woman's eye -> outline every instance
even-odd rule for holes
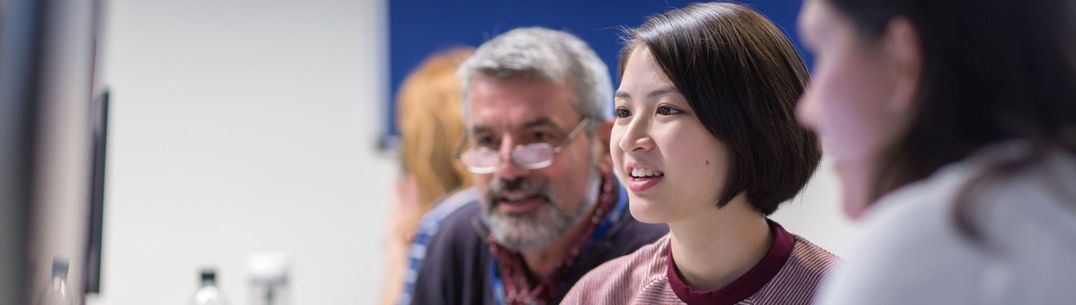
[[[631,112],[625,108],[618,108],[614,110],[614,113],[617,118],[625,118],[631,116]]]
[[[680,110],[669,106],[664,106],[664,105],[658,107],[656,113],[662,115],[671,115],[683,113],[684,112]]]

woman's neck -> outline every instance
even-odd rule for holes
[[[672,255],[678,271],[686,282],[694,289],[702,291],[723,287],[737,279],[757,264],[767,252],[773,243],[771,230],[764,216],[747,203],[745,196],[741,194],[720,209],[716,208],[711,213],[700,213],[690,218],[669,223]]]

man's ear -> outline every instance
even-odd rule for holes
[[[608,172],[612,170],[612,163],[610,155],[610,149],[611,129],[613,125],[613,121],[609,120],[603,121],[596,120],[594,123],[595,125],[595,138],[594,149],[599,151],[595,152],[598,157],[598,164],[600,169],[604,172]]]
[[[596,121],[595,132],[596,138],[602,145],[606,152],[609,152],[609,147],[611,135],[611,129],[613,125],[613,121],[609,120],[604,121]]]
[[[886,54],[893,65],[893,90],[889,106],[893,111],[902,116],[912,107],[915,102],[922,71],[922,51],[919,33],[913,23],[905,17],[895,17],[888,24],[884,35],[883,42]]]

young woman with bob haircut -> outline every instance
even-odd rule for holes
[[[799,55],[781,31],[763,16],[742,5],[726,3],[706,3],[676,9],[648,18],[641,27],[628,31],[619,66],[621,85],[615,95],[615,122],[612,130],[611,153],[621,183],[629,188],[630,213],[642,222],[669,224],[669,235],[631,254],[609,262],[588,273],[567,295],[564,304],[810,304],[817,283],[836,260],[832,254],[800,237],[790,233],[766,217],[801,191],[818,165],[821,153],[815,137],[796,122],[793,109],[807,82],[808,73]]]

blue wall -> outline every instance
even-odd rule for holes
[[[628,0],[624,1],[586,1],[486,0],[436,1],[404,0],[389,0],[389,19],[390,99],[386,103],[382,133],[382,147],[393,145],[396,132],[395,107],[394,103],[397,91],[404,78],[428,56],[435,52],[461,46],[476,47],[488,39],[517,27],[528,26],[540,26],[571,32],[590,44],[609,67],[615,83],[619,81],[613,72],[616,66],[618,51],[622,45],[620,39],[621,27],[637,27],[648,16],[660,13],[672,8],[682,7],[696,1],[679,1],[675,0],[655,1]],[[799,43],[795,36],[795,19],[800,6],[800,0],[770,0],[766,1],[738,1],[754,8],[770,18],[789,34],[799,49]],[[810,57],[801,49],[801,53],[810,66]]]

